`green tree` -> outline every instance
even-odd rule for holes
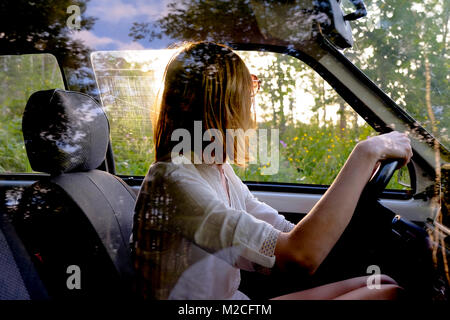
[[[183,0],[172,2],[168,4],[169,13],[159,19],[154,23],[142,22],[144,23],[135,22],[132,27],[129,34],[134,40],[138,40],[148,38],[150,41],[163,36],[168,36],[176,41],[192,41],[207,40],[225,43],[236,41],[236,37],[241,37],[244,42],[251,42],[254,38],[262,39],[261,34],[257,26],[256,20],[252,9],[250,5],[251,0],[238,0],[234,1],[222,0],[209,1],[207,0]]]
[[[29,1],[25,0],[8,0],[0,2],[0,42],[1,54],[21,54],[41,52],[51,53],[56,56],[64,66],[72,69],[76,69],[86,65],[89,50],[83,43],[77,40],[73,40],[71,36],[71,31],[66,25],[68,17],[67,8],[75,3],[79,7],[81,15],[80,26],[81,30],[87,30],[91,29],[95,21],[94,17],[88,17],[84,14],[89,0],[78,1],[74,3],[70,0]]]
[[[429,61],[429,76],[431,76],[431,100],[432,108],[437,120],[438,131],[435,132],[444,144],[450,145],[448,130],[450,126],[450,114],[448,82],[448,55],[447,48],[449,17],[450,9],[448,0],[428,0],[422,1],[400,0],[366,0],[369,14],[367,18],[353,23],[353,33],[356,45],[351,50],[347,50],[346,55],[398,103],[402,107],[431,132],[432,128],[426,106],[426,61]]]

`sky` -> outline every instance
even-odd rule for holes
[[[97,18],[92,29],[88,31],[84,30],[74,33],[74,38],[81,40],[88,46],[97,50],[136,50],[148,48],[163,48],[168,46],[171,41],[166,39],[160,40],[156,39],[150,43],[147,38],[138,42],[132,41],[132,39],[128,34],[134,22],[153,22],[168,12],[167,5],[171,0],[92,0],[87,3],[87,9],[84,15]]]

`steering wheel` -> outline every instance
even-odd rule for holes
[[[381,194],[386,187],[393,175],[399,164],[399,161],[395,159],[390,159],[382,162],[377,170],[367,184],[363,192],[368,196],[372,198],[380,198]]]

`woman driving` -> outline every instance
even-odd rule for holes
[[[239,290],[240,269],[268,273],[274,268],[285,270],[294,266],[313,274],[336,243],[350,221],[362,191],[379,161],[391,158],[400,159],[403,165],[408,163],[412,155],[410,141],[406,134],[394,132],[370,138],[357,144],[331,186],[307,215],[296,225],[289,222],[273,208],[255,198],[233,170],[229,160],[241,159],[236,163],[243,165],[250,157],[246,152],[249,143],[242,134],[231,140],[227,136],[228,131],[244,132],[255,128],[255,119],[252,110],[255,91],[258,87],[242,59],[228,47],[210,42],[185,44],[171,59],[165,70],[163,87],[157,100],[157,118],[154,124],[154,137],[156,160],[150,167],[140,190],[134,219],[132,249],[137,278],[136,284],[139,294],[148,299],[250,299]],[[380,286],[376,289],[367,288],[367,277],[354,278],[273,298],[284,299],[396,299],[401,289],[392,278],[382,275]]]

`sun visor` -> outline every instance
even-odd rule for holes
[[[295,44],[300,44],[314,40],[321,34],[331,41],[334,45],[341,49],[347,48],[353,45],[352,33],[349,21],[358,19],[366,15],[366,10],[362,0],[350,0],[355,6],[356,10],[348,15],[344,15],[340,2],[336,0],[252,0],[251,3],[260,31],[264,37],[285,41]]]

